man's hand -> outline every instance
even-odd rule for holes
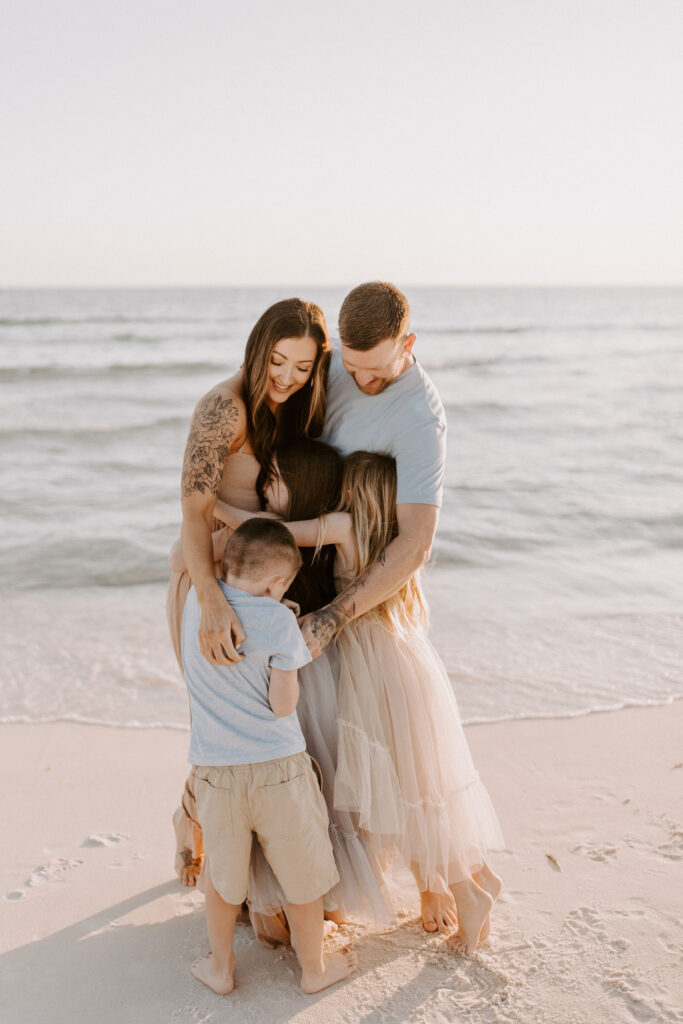
[[[218,589],[218,599],[207,595],[201,605],[201,618],[198,636],[200,652],[209,663],[229,666],[243,659],[244,655],[237,653],[236,648],[245,641],[245,635],[240,621],[231,607],[225,600],[222,593]]]
[[[318,657],[343,625],[336,614],[330,607],[329,605],[318,611],[305,615],[299,620],[299,625],[305,642],[313,659]]]

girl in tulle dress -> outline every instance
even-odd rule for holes
[[[417,576],[412,578],[391,599],[348,624],[337,638],[340,666],[338,694],[338,744],[334,794],[334,810],[353,813],[372,848],[387,855],[398,853],[410,866],[420,891],[452,892],[458,915],[458,931],[448,942],[453,951],[470,953],[488,933],[490,911],[502,884],[486,862],[487,851],[504,845],[492,804],[474,766],[464,733],[453,690],[443,664],[426,636],[427,612]],[[335,580],[339,591],[364,574],[382,555],[396,533],[396,465],[392,456],[358,451],[346,458],[340,510],[314,520],[287,523],[299,546],[336,545]]]

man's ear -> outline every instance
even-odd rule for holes
[[[416,340],[416,333],[412,333],[407,336],[404,342],[403,347],[403,352],[405,355],[409,355],[412,353],[412,349]]]

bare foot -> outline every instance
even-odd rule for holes
[[[470,879],[452,886],[456,900],[458,917],[458,932],[446,941],[447,947],[457,954],[471,954],[477,946],[483,926],[493,905],[493,898]]]
[[[280,944],[289,945],[291,941],[291,936],[286,916],[282,911],[276,915],[267,915],[254,912],[250,909],[249,913],[252,925],[257,938],[262,944],[271,949]]]
[[[451,893],[443,894],[426,890],[420,893],[422,926],[429,933],[448,930],[456,926],[457,922],[455,902]]]
[[[491,896],[494,901],[498,898],[503,886],[502,880],[491,869],[485,862],[482,870],[476,873],[472,876],[477,885]],[[491,917],[489,913],[480,932],[479,941],[483,941],[489,936],[491,929]]]
[[[348,950],[343,950],[339,952],[323,954],[323,972],[302,972],[301,983],[301,988],[305,994],[314,994],[346,978],[357,969],[357,959],[354,953]]]
[[[467,880],[452,887],[456,896],[456,900],[458,915],[458,930],[456,934],[447,940],[447,946],[457,954],[465,954],[469,955],[473,952],[481,938],[482,931],[490,913],[493,903],[492,897],[471,880]]]
[[[204,957],[201,957],[194,961],[190,969],[191,975],[218,994],[223,995],[229,994],[234,989],[234,982],[233,975],[235,959],[232,953],[229,968],[220,971],[215,964],[211,953]]]
[[[346,919],[343,913],[339,910],[333,910],[329,911],[325,910],[324,915],[325,920],[328,920],[338,925],[342,925],[346,923]]]

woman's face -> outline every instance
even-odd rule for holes
[[[296,338],[285,338],[278,341],[271,352],[268,373],[267,403],[272,412],[306,384],[310,378],[314,366],[318,348],[316,343],[310,336]]]
[[[290,499],[290,494],[280,475],[276,460],[273,458],[273,465],[272,474],[263,490],[266,511],[282,516],[287,516],[289,511]]]

